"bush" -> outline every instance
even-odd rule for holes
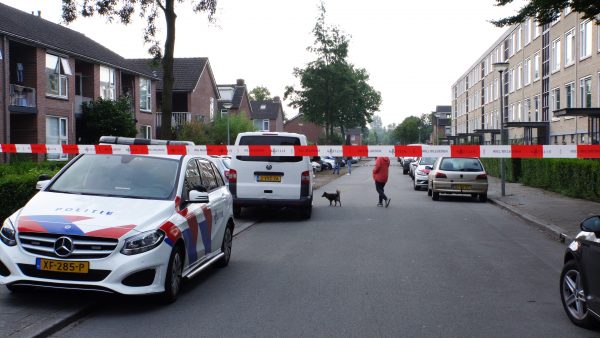
[[[96,144],[99,140],[100,136],[108,135],[112,136],[135,137],[137,132],[135,125],[134,115],[132,111],[130,98],[123,96],[115,100],[107,100],[99,98],[95,101],[87,102],[82,104],[83,122],[83,127],[81,132],[82,138],[81,142],[85,144]]]
[[[480,158],[481,161],[487,173],[492,176],[496,177],[500,177],[500,158]],[[505,175],[506,181],[511,182],[518,182],[518,170],[516,170],[517,163],[516,163],[515,159],[508,159],[504,159]]]
[[[191,122],[186,124],[177,132],[177,140],[192,141],[197,145],[210,144],[227,144],[227,117],[219,117],[211,124],[207,124],[199,122]],[[253,123],[245,116],[241,114],[237,114],[235,115],[231,115],[229,120],[230,142],[234,143],[239,133],[253,131],[255,130]]]
[[[61,169],[65,162],[17,162],[9,164],[4,164],[0,165],[0,222],[25,205],[37,192],[35,186],[41,174],[47,174],[52,176]]]
[[[205,124],[201,122],[196,121],[192,121],[182,126],[177,133],[176,139],[186,141],[191,141],[198,145],[210,144],[210,128]]]

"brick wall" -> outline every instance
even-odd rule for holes
[[[300,117],[296,117],[289,121],[282,127],[285,132],[289,132],[303,134],[307,137],[307,141],[312,144],[316,144],[320,135],[324,134],[324,128],[315,124],[311,122],[305,121]]]
[[[135,90],[133,101],[134,105],[134,111],[136,115],[137,122],[136,127],[139,136],[141,125],[147,125],[151,127],[152,133],[152,138],[156,138],[155,131],[155,117],[154,113],[156,108],[156,81],[152,81],[151,87],[152,89],[151,97],[152,103],[150,112],[141,111],[140,107],[140,103],[141,93],[140,88],[141,76],[135,76],[134,84]]]
[[[197,120],[199,116],[204,116],[204,121],[210,121],[210,100],[213,99],[213,115],[216,116],[218,109],[218,93],[209,72],[208,65],[204,69],[196,86],[189,96],[189,108],[192,113],[192,120]]]

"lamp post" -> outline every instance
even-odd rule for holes
[[[230,145],[230,121],[229,117],[230,113],[229,109],[231,108],[232,104],[230,103],[224,103],[223,106],[227,111],[227,145]]]
[[[503,73],[508,70],[509,64],[508,62],[499,62],[493,64],[493,68],[499,72],[500,82],[500,113],[501,119],[500,124],[501,144],[504,145],[507,143],[507,137],[505,129],[504,99],[503,86]],[[500,159],[501,191],[501,196],[505,196],[505,176],[504,159],[502,156]]]

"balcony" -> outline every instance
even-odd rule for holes
[[[173,127],[180,127],[187,123],[190,123],[192,120],[192,116],[191,112],[173,112],[172,114],[171,125]],[[161,127],[162,123],[161,118],[162,120],[162,113],[157,111],[156,116],[156,128]]]
[[[93,101],[93,98],[86,97],[77,95],[75,97],[75,110],[74,112],[76,117],[80,117],[82,113],[82,104],[85,103]]]
[[[10,93],[9,110],[14,113],[37,114],[36,95],[36,89],[34,88],[19,85],[11,84],[10,87]]]

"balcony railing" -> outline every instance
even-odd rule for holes
[[[36,106],[36,89],[34,88],[19,85],[11,84],[10,87],[10,106],[33,108],[37,107]]]
[[[192,116],[191,112],[173,112],[172,115],[171,122],[171,126],[174,127],[178,127],[182,126],[187,123],[191,122],[192,118]],[[161,127],[162,123],[161,118],[162,120],[162,114],[161,112],[157,112],[156,117],[156,125],[157,127]]]

